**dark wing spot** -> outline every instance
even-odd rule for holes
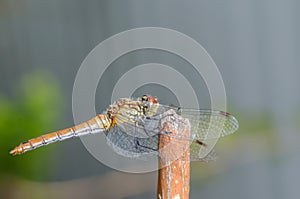
[[[223,111],[219,111],[220,114],[225,116],[228,117],[232,115],[228,113]]]

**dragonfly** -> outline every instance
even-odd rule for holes
[[[158,144],[160,135],[164,135],[172,137],[176,137],[180,140],[188,140],[190,144],[190,160],[206,160],[214,159],[216,155],[213,149],[212,149],[219,138],[233,133],[237,130],[239,125],[237,119],[229,113],[216,110],[189,109],[170,105],[164,105],[159,103],[157,98],[150,95],[143,95],[142,97],[134,99],[130,98],[122,98],[116,101],[104,112],[87,121],[69,128],[57,131],[23,142],[9,152],[13,155],[18,155],[55,142],[75,137],[98,133],[105,133],[108,145],[112,147],[114,151],[121,155],[128,157],[136,157],[159,151]],[[163,132],[160,125],[163,118],[171,115],[178,115],[189,120],[190,126],[190,132],[189,136],[179,135],[175,135],[169,132]],[[180,119],[175,122],[182,122]]]

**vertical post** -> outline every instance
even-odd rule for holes
[[[159,142],[158,146],[160,154],[159,163],[158,183],[157,198],[160,199],[189,199],[190,179],[190,140],[188,139],[190,134],[190,125],[188,120],[178,116],[175,112],[171,111],[173,116],[167,117],[161,123],[161,133],[159,136]],[[185,139],[181,138],[184,137]]]

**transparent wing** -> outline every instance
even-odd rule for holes
[[[238,129],[239,125],[237,119],[229,113],[221,111],[215,110],[206,110],[190,109],[173,106],[170,106],[158,104],[153,104],[149,111],[150,113],[150,117],[157,117],[163,115],[167,110],[171,109],[175,110],[177,114],[183,117],[188,119],[191,125],[191,130],[194,135],[194,139],[198,139],[203,141],[210,139],[217,139],[224,136],[234,133]]]
[[[223,136],[225,136],[234,133],[238,128],[238,122],[235,117],[226,112],[210,110],[183,109],[181,109],[179,114],[183,117],[188,119],[190,121],[191,125],[191,130],[194,135],[195,135],[194,139],[198,139],[202,141],[212,139],[217,139]]]
[[[158,156],[163,156],[158,150],[158,134],[147,138],[138,138],[128,134],[122,130],[123,129],[118,127],[120,126],[116,126],[108,132],[107,137],[107,144],[117,153],[125,157],[134,158],[142,160],[148,160],[149,157]],[[204,146],[194,142],[190,146],[190,161],[203,161],[207,162],[213,160],[215,160],[217,156],[214,150],[210,148],[210,144],[207,144]],[[182,139],[178,139],[178,144],[175,144],[175,148],[182,144]],[[176,159],[176,155],[169,155],[167,158]]]
[[[160,126],[160,119],[164,117],[165,112],[170,109],[174,109],[176,113],[180,115],[184,118],[188,119],[191,125],[191,138],[196,139],[203,141],[213,139],[211,140],[217,139],[223,136],[228,135],[235,132],[238,128],[238,122],[235,117],[228,113],[222,111],[206,110],[188,109],[157,104],[153,104],[147,113],[142,112],[137,109],[134,112],[132,108],[123,108],[118,114],[116,118],[116,122],[120,127],[121,129],[129,134],[134,133],[133,136],[141,137],[145,138],[160,133],[159,124]]]
[[[158,135],[151,136],[146,138],[134,137],[133,133],[129,134],[125,131],[124,132],[124,127],[120,127],[120,125],[117,125],[109,131],[107,135],[107,144],[113,148],[115,152],[123,156],[133,158],[140,158],[144,159],[149,155],[154,156],[152,155],[157,155],[158,139]]]
[[[217,154],[214,149],[211,149],[203,158],[203,155],[201,153],[202,149],[200,148],[202,147],[195,143],[193,143],[190,148],[190,160],[193,161],[199,161],[206,162],[213,161],[217,159]]]
[[[217,155],[213,148],[214,148],[215,145],[217,141],[217,139],[214,140],[209,140],[203,144],[205,144],[206,145],[201,145],[196,142],[192,142],[191,146],[190,147],[190,160],[193,161],[202,161],[206,162],[217,159]]]
[[[149,154],[157,154],[158,136],[160,133],[160,121],[164,116],[166,111],[171,109],[175,110],[178,115],[188,119],[191,125],[191,137],[180,137],[178,143],[180,143],[180,139],[189,139],[191,144],[191,160],[201,160],[214,159],[213,148],[220,137],[233,133],[238,129],[238,122],[233,116],[228,113],[220,111],[206,110],[186,109],[182,108],[157,104],[153,104],[147,112],[142,111],[141,107],[123,107],[116,117],[116,127],[111,130],[108,134],[108,144],[112,146],[117,153],[129,157],[140,157]],[[191,142],[198,140],[202,141],[206,145],[201,145],[196,142]],[[175,135],[169,134],[170,137]]]
[[[154,156],[160,156],[163,160],[172,161],[176,160],[181,154],[171,152],[175,149],[179,149],[184,150],[183,146],[189,147],[189,145],[186,145],[186,141],[181,139],[176,139],[176,141],[173,141],[173,145],[166,145],[164,148],[158,149],[158,142],[159,138],[158,134],[153,135],[146,138],[137,137],[133,136],[134,133],[129,134],[122,130],[127,126],[123,127],[125,123],[120,125],[117,125],[107,133],[107,143],[114,151],[120,155],[127,157],[132,158],[143,160],[148,160]],[[200,160],[201,161],[207,161],[200,157],[201,153],[199,152],[200,148],[194,147],[195,150],[191,150],[190,154],[191,160],[196,161]],[[179,150],[174,150],[177,151]]]
[[[238,128],[238,122],[233,116],[228,113],[220,111],[206,110],[181,109],[181,116],[190,120],[191,126],[191,133],[193,136],[194,140],[198,140],[202,141],[206,145],[200,145],[194,142],[191,146],[191,160],[194,161],[198,160],[202,161],[206,161],[211,159],[215,159],[215,154],[213,149],[215,145],[220,137],[228,135],[235,132]]]

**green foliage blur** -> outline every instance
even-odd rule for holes
[[[56,147],[46,147],[48,149],[43,149],[44,147],[33,151],[28,152],[22,155],[13,157],[9,153],[9,151],[22,142],[49,132],[56,130],[58,123],[61,110],[61,91],[56,81],[48,73],[39,71],[22,77],[20,81],[16,81],[16,86],[11,97],[6,96],[2,93],[0,93],[0,174],[12,174],[19,177],[36,180],[45,180],[49,174],[49,162]]]

